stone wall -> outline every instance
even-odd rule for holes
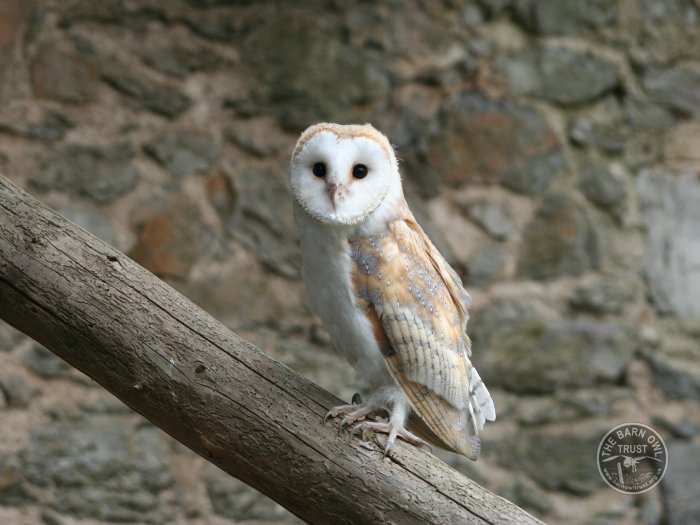
[[[471,324],[476,363],[495,397],[499,420],[485,431],[483,457],[476,465],[454,455],[439,455],[469,476],[554,524],[687,524],[700,516],[700,165],[700,6],[693,0],[509,0],[258,2],[238,0],[1,0],[0,5],[0,171],[65,216],[124,251],[266,352],[348,400],[356,389],[351,370],[335,356],[323,329],[309,312],[298,275],[300,261],[287,184],[287,160],[300,130],[319,120],[373,122],[398,148],[407,195],[418,218],[467,284],[475,300]],[[0,523],[36,525],[128,523],[294,523],[285,511],[188,452],[26,337],[0,325]],[[645,422],[663,432],[672,462],[662,488],[632,498],[605,487],[594,462],[598,441],[613,425],[628,421]]]

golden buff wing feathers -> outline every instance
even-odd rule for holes
[[[470,361],[470,341],[465,331],[468,318],[469,297],[460,280],[406,209],[402,219],[393,221],[379,234],[350,240],[353,265],[353,283],[358,305],[366,310],[378,343],[392,376],[405,392],[415,413],[409,420],[409,427],[422,438],[436,445],[476,459],[480,450],[478,435],[485,421],[495,419],[495,410],[489,393]]]

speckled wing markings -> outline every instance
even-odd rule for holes
[[[486,419],[495,419],[495,413],[490,396],[469,359],[470,341],[465,331],[468,318],[469,297],[457,276],[422,231],[408,211],[405,220],[394,221],[379,235],[351,240],[351,255],[354,262],[353,281],[359,306],[366,309],[376,337],[393,377],[406,393],[419,420],[425,426],[423,436],[437,445],[473,457],[478,456],[479,448],[477,434]]]

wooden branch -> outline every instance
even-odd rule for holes
[[[64,219],[0,176],[0,317],[28,335],[89,376],[167,433],[211,462],[274,499],[296,515],[314,524],[375,523],[420,524],[535,524],[540,522],[513,504],[464,477],[427,452],[400,442],[384,460],[378,445],[336,431],[336,424],[321,424],[323,413],[341,401],[256,349],[123,254]]]

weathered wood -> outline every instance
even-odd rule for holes
[[[391,523],[404,524],[493,523],[531,524],[542,523],[506,500],[487,491],[425,451],[399,443],[384,460],[378,446],[336,431],[335,424],[322,425],[322,415],[339,400],[242,340],[195,305],[121,253],[61,217],[0,176],[0,317],[52,350],[179,441],[230,474],[255,487],[310,523]]]

